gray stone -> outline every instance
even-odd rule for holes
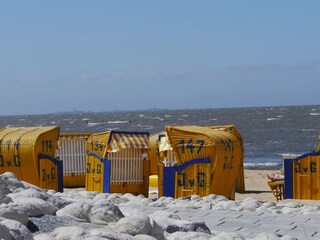
[[[9,240],[13,239],[11,237],[11,236],[9,228],[6,226],[1,224],[1,221],[0,223],[0,239]]]
[[[145,215],[141,215],[139,216],[127,216],[123,218],[120,219],[115,225],[116,229],[120,232],[125,233],[132,235],[145,234],[149,234],[151,231],[151,226],[149,217]]]
[[[92,205],[82,201],[80,202],[76,202],[69,205],[61,209],[56,212],[56,215],[60,217],[65,217],[70,218],[77,221],[84,222],[89,222],[90,220],[89,213],[92,207]]]
[[[51,234],[54,237],[58,239],[74,239],[74,238],[83,236],[86,234],[86,230],[80,227],[74,226],[68,226],[66,227],[60,227],[55,229]]]
[[[9,229],[12,239],[17,240],[33,240],[33,237],[31,233],[28,228],[21,223],[17,221],[8,219],[4,219],[0,221],[0,224],[5,226]]]
[[[111,222],[116,222],[120,219],[124,217],[124,216],[118,207],[119,206],[114,205],[112,202],[106,199],[102,199],[98,201],[91,207],[89,215],[89,219],[91,223],[100,224],[107,224]]]
[[[51,215],[55,213],[57,209],[55,207],[52,203],[46,201],[38,198],[31,198],[19,197],[15,199],[14,198],[14,203],[20,204],[19,205],[22,210],[23,211],[29,215],[27,216],[41,216],[46,214]]]
[[[22,223],[23,225],[27,226],[29,220],[29,216],[23,211],[18,208],[21,208],[17,205],[7,205],[5,206],[1,206],[0,209],[0,217],[9,219],[18,221]]]

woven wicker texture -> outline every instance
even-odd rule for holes
[[[160,162],[159,150],[158,146],[159,142],[159,135],[162,135],[166,133],[164,132],[160,132],[149,136],[150,150],[148,153],[148,158],[150,162],[150,175],[157,174],[158,174],[157,167],[157,166]]]
[[[169,140],[174,152],[178,166],[193,159],[210,157],[211,164],[195,164],[187,168],[184,172],[184,182],[181,187],[184,188],[180,191],[178,185],[175,192],[189,191],[191,187],[194,190],[189,195],[194,194],[198,194],[202,196],[207,195],[211,193],[223,195],[230,199],[234,199],[234,191],[237,177],[241,163],[241,148],[240,143],[236,136],[226,131],[216,130],[209,127],[189,126],[168,126],[166,129]],[[199,192],[197,188],[202,185],[206,185]],[[210,172],[210,182],[207,182],[209,178],[206,173]]]
[[[8,171],[13,172],[20,179],[29,182],[42,188],[48,188],[58,190],[58,181],[57,174],[51,175],[51,173],[58,172],[57,167],[52,162],[44,163],[40,166],[39,162],[45,162],[43,161],[39,161],[39,154],[45,154],[54,158],[57,147],[57,142],[59,135],[59,127],[55,126],[51,126],[49,127],[11,127],[0,129],[0,169],[1,173]],[[55,171],[51,169],[55,167]]]
[[[240,144],[241,153],[241,157],[240,162],[241,160],[239,171],[237,178],[237,184],[236,188],[237,192],[241,193],[245,192],[244,170],[244,142],[242,137],[240,133],[237,128],[233,125],[222,125],[218,126],[210,126],[210,128],[217,130],[225,131],[230,133],[235,136],[238,140]]]

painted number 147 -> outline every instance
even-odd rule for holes
[[[205,140],[197,140],[196,143],[197,143],[196,146],[193,144],[193,140],[191,139],[188,140],[187,144],[186,144],[184,139],[183,138],[180,142],[181,147],[182,151],[182,153],[186,152],[188,150],[191,152],[189,153],[194,153],[195,149],[196,148],[197,148],[196,152],[198,155],[201,151],[204,145]]]

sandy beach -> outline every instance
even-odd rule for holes
[[[242,200],[248,197],[253,197],[261,201],[276,201],[276,200],[269,187],[267,183],[269,181],[267,177],[267,175],[269,175],[273,173],[277,173],[279,171],[269,170],[249,170],[245,169],[244,171],[245,179],[245,186],[246,192],[244,193],[236,193],[236,197],[235,200]]]

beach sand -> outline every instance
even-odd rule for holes
[[[244,171],[245,179],[245,186],[246,192],[242,193],[236,193],[235,200],[242,200],[248,197],[252,197],[262,201],[276,201],[276,199],[272,193],[267,183],[269,180],[266,176],[274,173],[278,173],[278,171],[272,170],[249,170],[245,169]]]

